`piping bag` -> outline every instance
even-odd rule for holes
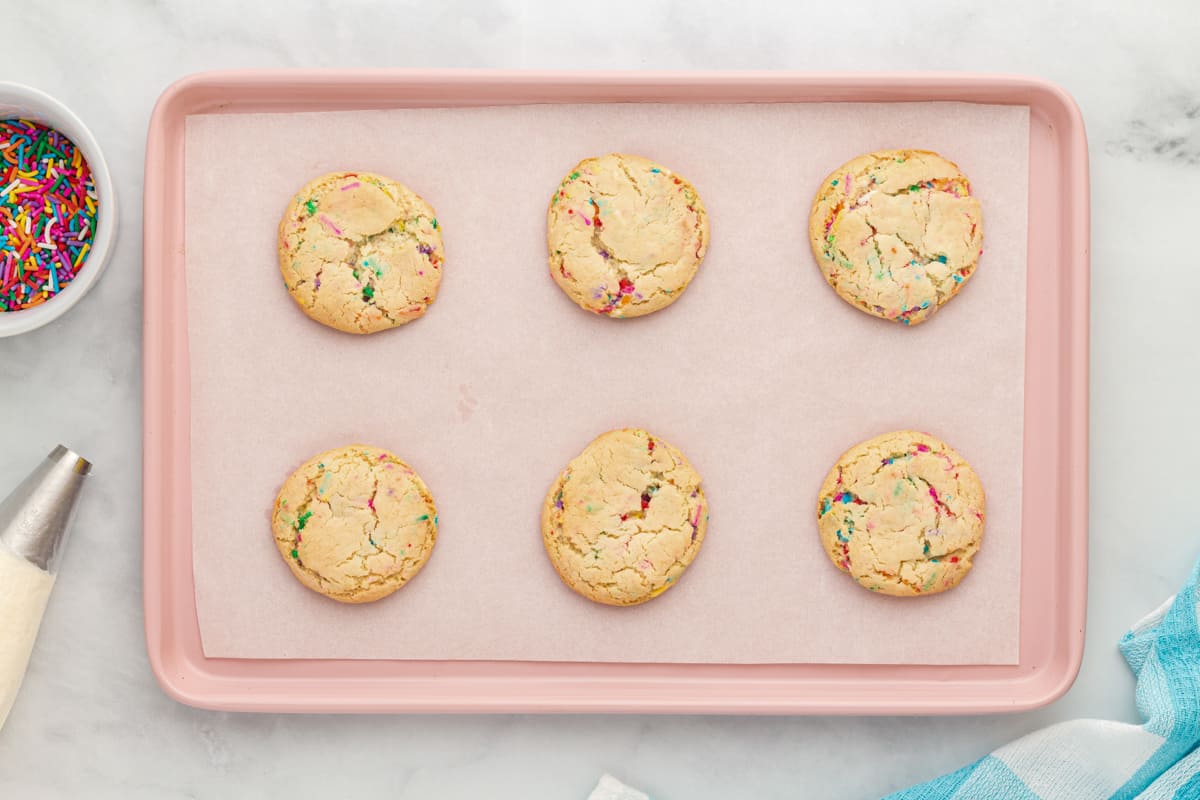
[[[57,571],[84,479],[91,470],[91,463],[60,444],[0,505],[0,729],[4,725],[22,683]]]

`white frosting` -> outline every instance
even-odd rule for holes
[[[0,543],[0,729],[4,725],[21,685],[49,596],[55,581],[54,576],[18,556]]]

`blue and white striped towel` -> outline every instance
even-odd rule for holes
[[[1063,723],[1032,733],[957,771],[937,779],[890,795],[886,800],[1200,800],[1200,626],[1198,620],[1200,566],[1198,562],[1184,588],[1126,634],[1119,647],[1136,676],[1136,703],[1145,723],[1138,725],[1097,720],[1079,720]],[[620,788],[632,792],[606,775],[593,798],[645,798],[641,793],[621,795]]]
[[[1123,638],[1119,647],[1136,676],[1136,704],[1145,722],[1142,726],[1098,720],[1078,720],[1055,725],[1012,742],[971,765],[930,782],[891,795],[885,800],[1200,800],[1200,632],[1197,604],[1200,562],[1181,591],[1132,628]]]

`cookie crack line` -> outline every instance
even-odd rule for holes
[[[644,200],[645,196],[641,189],[640,185],[636,178],[630,171],[623,157],[617,156],[616,160],[620,168],[636,194],[640,198]]]

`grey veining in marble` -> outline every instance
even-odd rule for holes
[[[864,2],[853,3],[687,2],[369,2],[41,2],[9,0],[3,17],[24,35],[5,37],[4,78],[38,86],[65,101],[90,125],[108,156],[124,212],[114,263],[92,294],[58,323],[0,344],[0,485],[10,488],[60,439],[96,464],[25,688],[0,739],[0,795],[6,798],[259,798],[351,795],[393,798],[583,798],[604,769],[664,800],[715,798],[868,798],[957,767],[1009,739],[1054,721],[1085,715],[1134,720],[1132,683],[1114,645],[1127,625],[1175,589],[1200,551],[1193,487],[1200,430],[1193,422],[1200,379],[1194,299],[1200,295],[1200,267],[1191,244],[1200,178],[1200,14],[1192,0],[1131,3],[1060,0]],[[929,719],[594,717],[332,717],[218,714],[178,706],[158,691],[144,655],[140,589],[140,194],[146,125],[157,94],[178,76],[204,69],[262,66],[417,66],[571,68],[946,69],[1030,73],[1059,82],[1078,99],[1089,127],[1093,173],[1092,547],[1088,642],[1079,681],[1065,699],[1039,712],[1008,716]]]

